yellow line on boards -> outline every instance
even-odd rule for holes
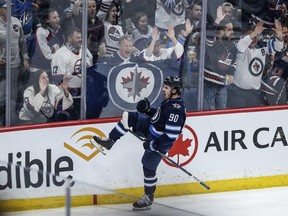
[[[204,182],[212,188],[208,190],[196,182],[168,185],[158,185],[155,197],[164,197],[185,195],[202,194],[206,193],[223,192],[252,189],[256,189],[273,187],[288,186],[288,175],[279,175],[275,176],[269,176],[249,178],[246,178],[223,180]],[[71,196],[71,206],[74,207],[78,206],[97,205],[111,204],[130,203],[134,202],[139,197],[143,195],[143,188],[128,188],[115,190],[114,194],[85,195],[81,196]],[[22,199],[0,200],[0,212],[23,211],[25,210],[40,209],[56,208],[65,206],[65,196],[59,196],[55,197],[34,198],[26,199]],[[73,188],[71,188],[72,192]]]

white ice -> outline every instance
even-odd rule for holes
[[[151,210],[143,211],[132,211],[131,204],[105,205],[99,205],[83,207],[75,207],[70,210],[71,216],[95,216],[99,215],[116,216],[157,216],[220,216],[288,216],[288,187],[275,187],[273,188],[258,189],[227,192],[193,195],[162,198],[156,198]],[[55,209],[49,209],[6,213],[2,215],[6,216],[65,216],[66,212],[65,208],[59,208]]]

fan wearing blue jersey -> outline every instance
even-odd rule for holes
[[[91,142],[98,149],[100,145],[108,150],[112,148],[116,141],[124,135],[130,130],[139,136],[144,137],[146,140],[143,144],[145,151],[142,160],[144,176],[144,190],[145,194],[137,201],[133,203],[133,210],[138,210],[149,209],[154,199],[154,194],[157,182],[156,171],[162,157],[157,151],[166,154],[171,148],[174,142],[178,137],[180,135],[185,124],[186,116],[186,110],[185,105],[181,97],[182,85],[182,79],[176,76],[169,76],[164,81],[162,91],[165,99],[158,108],[158,109],[150,107],[150,103],[147,98],[140,100],[137,105],[137,112],[124,112],[121,119],[109,134],[109,138],[94,136]]]

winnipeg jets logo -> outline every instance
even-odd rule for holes
[[[74,66],[74,70],[73,75],[76,75],[81,74],[81,63],[82,59],[78,59],[75,63]]]
[[[121,35],[118,29],[113,26],[109,28],[108,33],[110,39],[114,41],[119,41],[119,39]]]
[[[147,97],[151,104],[157,99],[161,91],[161,87],[163,82],[163,76],[162,71],[158,68],[151,64],[146,64],[129,63],[123,64],[113,67],[110,71],[108,75],[107,80],[109,96],[114,105],[122,110],[131,111],[136,111],[136,105],[142,98]],[[154,78],[157,77],[157,79]]]
[[[254,76],[258,76],[262,73],[264,66],[263,61],[262,63],[261,59],[257,58],[254,58],[249,64],[249,69],[250,73]]]
[[[132,95],[134,102],[136,98],[136,96],[140,97],[140,91],[141,93],[142,89],[147,88],[147,86],[149,83],[149,77],[140,76],[142,75],[142,72],[137,70],[139,69],[136,67],[135,66],[134,72],[130,71],[130,76],[126,77],[122,77],[123,83],[122,81],[123,87],[123,88],[128,90],[128,97],[131,97]]]

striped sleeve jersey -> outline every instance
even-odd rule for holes
[[[163,101],[152,118],[151,119],[150,132],[154,138],[156,144],[161,148],[161,145],[166,146],[173,143],[178,137],[180,135],[185,124],[186,116],[186,110],[185,105],[182,99],[178,98],[179,99],[171,99]]]

